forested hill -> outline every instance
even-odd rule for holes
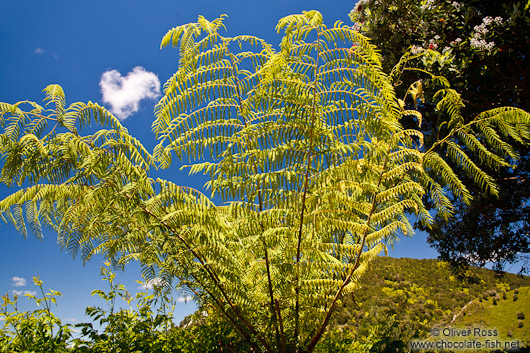
[[[369,271],[363,276],[359,290],[345,300],[342,308],[335,317],[335,328],[341,332],[355,331],[357,339],[369,337],[380,339],[379,344],[389,346],[406,346],[411,339],[425,337],[434,326],[448,324],[455,320],[454,325],[466,314],[462,309],[472,301],[476,310],[479,306],[485,315],[475,315],[475,323],[488,325],[488,321],[483,319],[495,299],[495,307],[498,311],[505,302],[514,302],[514,310],[521,306],[527,300],[526,296],[530,285],[530,277],[506,273],[501,276],[492,270],[480,268],[470,268],[463,277],[456,276],[447,263],[432,259],[421,260],[406,258],[378,257],[372,263]],[[507,326],[498,328],[506,332],[519,322],[515,313],[512,318],[506,322],[497,321],[493,324]],[[514,290],[522,287],[523,297],[514,295]],[[530,313],[526,313],[527,321],[530,317]],[[527,327],[521,330],[528,329],[530,323],[526,323]]]

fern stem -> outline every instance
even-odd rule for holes
[[[281,352],[286,352],[286,343],[282,317],[278,299],[275,299],[275,306],[277,311],[280,329],[280,331],[281,337],[280,335],[281,343]]]
[[[284,332],[279,328],[277,315],[281,314],[276,312],[274,302],[274,295],[270,265],[266,240],[262,236],[262,241],[264,253],[268,284],[268,288],[270,299],[270,307],[273,324],[276,332],[277,347],[280,347],[280,336],[284,336]],[[232,66],[233,78],[234,76],[236,90],[239,106],[239,110],[244,123],[244,127],[248,128],[248,123],[244,113],[239,81],[236,71],[233,58],[227,47],[226,49],[229,54]],[[257,186],[258,194],[259,208],[260,214],[263,210],[263,202],[259,181]],[[246,136],[248,145],[254,147],[254,143],[249,138],[247,134]],[[254,173],[258,175],[257,164],[253,162]],[[263,233],[264,231],[263,223],[259,222]]]
[[[373,195],[372,204],[367,220],[367,228],[363,235],[359,250],[353,267],[348,275],[335,295],[327,312],[324,320],[320,328],[309,344],[307,351],[312,352],[323,334],[328,324],[332,314],[334,311],[336,304],[344,289],[350,282],[354,273],[360,265],[360,260],[369,230],[370,225],[373,213],[377,207],[377,197],[378,191],[383,179],[383,175],[386,169],[388,158],[388,154],[386,154],[382,170],[380,174],[376,191]]]
[[[208,304],[215,309],[220,311],[221,315],[225,315],[227,319],[231,322],[233,327],[237,329],[251,345],[259,351],[259,346],[255,343],[249,335],[237,322],[225,309],[221,302],[220,302],[218,297],[213,294],[208,288],[208,287],[201,283],[202,281],[197,276],[193,278],[198,283],[201,288],[205,290],[210,297],[214,300],[217,305],[217,307],[211,304]],[[190,284],[186,283],[177,275],[174,275],[179,279],[180,283],[184,283],[190,290],[194,292],[197,297],[201,296]]]
[[[141,207],[145,212],[157,220],[174,234],[176,235],[179,240],[193,255],[201,264],[214,284],[218,289],[239,319],[260,342],[263,346],[268,352],[272,353],[272,350],[268,343],[265,340],[246,319],[231,300],[222,285],[220,280],[211,270],[202,257],[196,252],[192,246],[190,246],[182,236],[176,232],[174,230],[168,223],[159,218],[153,213],[145,207]],[[212,298],[216,297],[210,294]]]
[[[206,286],[203,286],[204,289],[208,294],[211,298],[213,298],[217,305],[217,309],[219,309],[223,316],[224,314],[232,324],[232,326],[236,328],[245,338],[249,343],[251,345],[255,348],[259,350],[259,346],[254,342],[248,333],[243,330],[235,319],[225,310],[223,306],[220,302],[217,296],[216,296],[208,290]]]
[[[304,187],[301,204],[300,224],[298,232],[297,249],[296,262],[297,266],[296,270],[295,307],[295,328],[294,337],[298,342],[299,330],[299,315],[300,305],[299,301],[300,285],[300,270],[299,266],[301,254],[301,246],[303,230],[303,226],[305,213],[305,204],[309,186],[309,177],[313,154],[312,154],[314,139],[314,126],[316,118],[316,88],[319,77],[319,69],[320,49],[319,40],[320,38],[318,28],[317,30],[317,36],[316,43],[317,53],[315,65],[315,76],[313,84],[313,93],[312,112],[311,123],[309,128],[310,138],[307,157],[306,172],[304,178]]]
[[[203,269],[205,269],[209,277],[238,317],[247,328],[260,342],[268,352],[273,353],[269,345],[246,319],[243,315],[232,302],[220,282],[220,279],[213,273],[200,254],[177,232],[173,229],[174,228],[145,207],[140,208],[147,214],[155,219],[179,239],[179,240],[201,264]],[[208,291],[208,294],[217,302],[216,297]],[[126,193],[125,196],[131,201],[132,196]],[[113,183],[109,182],[112,187],[118,189]],[[237,325],[234,319],[233,323],[237,329]],[[207,286],[201,286],[206,290]],[[218,304],[221,309],[222,307],[219,302]],[[252,343],[249,337],[249,343]],[[199,279],[195,276],[194,276],[197,280]]]
[[[492,119],[494,119],[491,117],[485,117],[485,118],[477,120],[477,118],[474,119],[468,123],[464,125],[463,125],[456,129],[452,129],[443,139],[435,142],[428,151],[423,154],[426,155],[431,152],[437,147],[442,144],[446,142],[447,140],[455,135],[460,131],[468,129],[471,125],[476,124],[480,122],[485,121]]]

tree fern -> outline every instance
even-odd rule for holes
[[[469,150],[491,165],[505,165],[504,157],[516,157],[504,138],[510,135],[523,142],[528,139],[528,114],[515,109],[483,113],[474,124],[464,125],[459,117],[459,96],[448,88],[440,93],[439,109],[449,111],[451,118],[437,146],[446,146],[447,155],[434,148],[423,152],[421,132],[401,127],[400,118],[414,115],[421,124],[419,112],[405,111],[394,93],[391,79],[382,71],[379,54],[368,39],[339,22],[328,29],[317,10],[281,18],[276,29],[285,33],[279,50],[253,36],[224,37],[220,33],[225,15],[211,22],[200,16],[198,22],[173,28],[164,37],[161,45],[178,47],[180,55],[178,71],[164,84],[164,95],[157,106],[152,128],[159,141],[152,155],[106,109],[92,102],[67,105],[63,90],[55,84],[46,88],[45,108],[29,102],[0,105],[3,166],[1,180],[6,184],[30,182],[30,186],[0,200],[0,213],[25,234],[27,222],[34,233],[41,234],[41,226],[51,226],[58,232],[60,245],[87,260],[95,253],[105,254],[115,266],[124,266],[128,261],[139,260],[144,264],[143,273],[150,278],[162,276],[168,284],[173,280],[193,294],[199,305],[210,306],[259,352],[312,352],[324,333],[335,308],[346,294],[354,292],[370,262],[400,235],[413,233],[408,214],[418,215],[424,222],[432,221],[421,198],[428,193],[442,212],[451,213],[446,187],[467,201],[471,196],[445,159],[453,160],[487,188],[494,190],[493,181],[468,158]],[[174,158],[190,161],[189,172],[209,174],[209,195],[149,176],[150,166],[169,168]],[[81,129],[94,123],[103,127],[92,135],[80,135]],[[417,100],[421,95],[421,85],[416,85],[410,95]],[[222,197],[223,203],[217,206],[210,197]],[[484,132],[484,136],[476,137],[473,129]],[[20,109],[29,103],[30,111]]]

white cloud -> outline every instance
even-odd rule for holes
[[[36,48],[33,52],[37,55],[43,55],[49,52],[48,51],[48,50],[38,47],[40,48]],[[50,53],[46,55],[51,55],[55,60],[59,60],[60,58],[58,54],[54,53]]]
[[[13,276],[11,280],[12,280],[12,285],[16,287],[21,287],[26,286],[27,282],[25,278],[16,276]]]
[[[176,299],[177,302],[186,303],[193,300],[193,297],[189,296],[183,296],[183,297],[181,296]]]
[[[76,318],[67,318],[63,321],[69,322],[74,324],[79,322],[80,321]]]
[[[33,295],[34,296],[36,295],[36,291],[24,290],[13,290],[12,293],[14,295],[21,296],[27,294]]]
[[[148,290],[152,289],[156,286],[160,287],[165,285],[165,282],[160,278],[154,278],[154,279],[141,283],[141,286],[137,288],[140,289]]]
[[[139,110],[139,102],[145,99],[156,99],[160,94],[160,82],[158,78],[154,73],[146,71],[143,67],[138,66],[125,76],[123,76],[116,70],[107,71],[103,73],[100,81],[100,85],[103,97],[103,102],[110,104],[110,110],[118,119],[123,120],[135,113]]]

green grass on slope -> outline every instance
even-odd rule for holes
[[[468,303],[477,303],[468,306],[464,316],[458,320],[468,320],[470,315],[476,312],[478,321],[468,321],[474,324],[481,320],[488,326],[498,328],[506,338],[511,328],[513,337],[530,343],[530,312],[528,308],[530,301],[528,290],[530,286],[530,278],[507,273],[501,276],[490,270],[479,268],[469,268],[461,277],[455,274],[447,263],[436,260],[422,260],[403,258],[378,257],[374,260],[370,268],[360,281],[360,288],[350,296],[344,298],[343,303],[334,316],[331,326],[353,334],[355,340],[360,341],[374,334],[374,328],[384,340],[380,351],[396,346],[407,347],[410,341],[427,338],[434,327],[452,327],[456,325],[453,321]],[[519,329],[516,314],[520,311],[524,313],[523,327]],[[513,302],[513,294],[515,288],[520,288],[517,302]],[[496,294],[500,296],[497,300],[497,305],[493,305],[493,298]],[[465,325],[467,321],[462,321],[459,326]],[[506,300],[501,298],[506,291]],[[481,303],[477,298],[483,298]]]
[[[481,326],[498,330],[498,341],[518,340],[523,342],[530,346],[530,287],[520,287],[516,295],[514,290],[506,291],[505,297],[502,292],[492,296],[489,295],[485,298],[478,299],[474,301],[464,310],[464,314],[455,321],[455,325],[470,327],[479,325]],[[514,302],[514,294],[517,298]]]

